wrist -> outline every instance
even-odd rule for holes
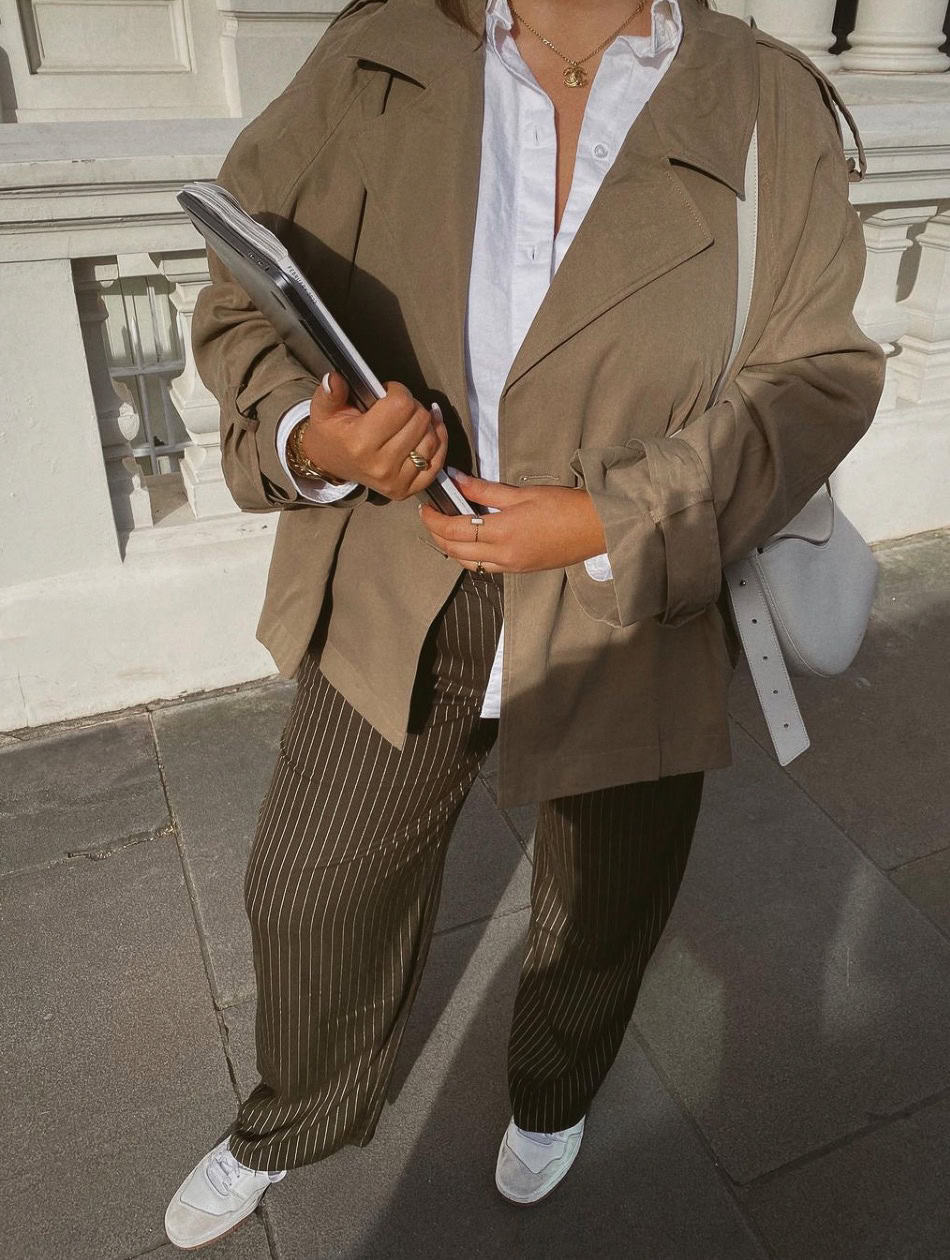
[[[575,492],[584,497],[578,501],[582,502],[585,527],[584,531],[586,559],[605,554],[607,550],[607,542],[603,524],[597,512],[592,498],[586,488],[580,487]]]
[[[311,458],[304,448],[303,442],[310,425],[310,418],[305,416],[291,431],[286,442],[286,454],[288,463],[295,475],[307,480],[319,480],[331,485],[342,485],[346,478],[340,478],[329,472]]]

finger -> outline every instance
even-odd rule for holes
[[[386,395],[371,406],[367,412],[359,418],[363,433],[371,442],[374,448],[379,450],[406,426],[420,406],[406,387],[399,382],[387,381],[385,384],[387,391]]]
[[[449,430],[443,425],[436,439],[436,448],[428,459],[428,469],[423,469],[419,475],[422,482],[420,489],[424,490],[434,482],[445,463],[446,455],[449,454]]]
[[[398,459],[407,457],[410,450],[415,449],[426,433],[433,431],[432,415],[429,410],[420,407],[406,420],[402,426],[383,443],[380,449],[385,458]]]
[[[503,508],[512,506],[524,500],[526,490],[501,482],[496,482],[470,476],[455,469],[451,469],[450,474],[458,483],[460,489],[467,498],[485,506]]]
[[[409,470],[408,479],[401,491],[401,497],[407,498],[414,494],[420,493],[427,489],[435,480],[439,472],[443,468],[448,448],[448,435],[446,431],[438,440],[436,448],[429,460],[431,466],[427,469],[415,470],[410,460],[408,464]],[[436,509],[432,509],[436,516],[443,516]]]
[[[421,481],[423,489],[434,480],[443,465],[447,449],[447,435],[443,440],[431,427],[411,450],[427,461],[427,467],[416,468],[410,453],[405,456],[400,471],[406,475],[407,494],[415,492]]]
[[[472,523],[473,518],[469,515],[459,515],[447,516],[424,504],[421,514],[424,523],[434,539],[448,544],[467,543],[475,543],[476,539],[475,527]],[[478,545],[485,542],[498,543],[507,537],[509,525],[499,519],[496,515],[479,518],[484,522],[478,526]]]
[[[350,389],[346,379],[341,373],[330,370],[324,377],[311,398],[311,418],[315,420],[325,419],[331,416],[337,411],[348,405]]]
[[[470,542],[464,543],[448,541],[441,539],[433,539],[441,551],[449,557],[461,562],[470,561],[473,565],[480,561],[487,564],[490,559],[494,564],[500,562],[503,557],[503,548],[484,545],[480,539],[478,544]]]
[[[443,467],[448,449],[448,431],[443,423],[435,428],[434,433],[435,446],[431,453],[426,448],[425,453],[429,461],[433,479]],[[428,434],[424,441],[428,444]]]
[[[439,448],[441,441],[439,434],[434,426],[430,425],[422,438],[418,441],[412,449],[418,454],[431,461]]]

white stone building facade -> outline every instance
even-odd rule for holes
[[[174,199],[183,182],[214,176],[238,131],[288,82],[343,2],[295,0],[0,0],[0,531],[0,732],[72,718],[268,676],[274,665],[253,636],[277,516],[237,512],[221,477],[217,406],[194,372],[188,328],[197,293],[207,280],[205,253]],[[945,53],[948,0],[718,0],[718,5],[799,46],[834,76],[854,113],[868,153],[869,175],[851,191],[864,222],[869,262],[856,313],[863,328],[888,348],[888,381],[875,424],[832,477],[837,499],[870,541],[878,541],[950,525],[950,61]]]

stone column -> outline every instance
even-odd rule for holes
[[[904,255],[914,247],[909,232],[932,219],[938,207],[933,205],[919,206],[881,207],[863,222],[867,256],[863,284],[855,305],[855,317],[863,331],[880,342],[890,356],[895,351],[897,342],[910,331],[912,320],[906,301],[899,301],[900,272]],[[884,392],[878,409],[881,413],[897,407],[899,376],[895,369],[898,361],[889,362]]]
[[[950,68],[950,59],[938,50],[944,41],[943,25],[947,9],[947,0],[860,0],[855,30],[849,37],[850,49],[842,54],[840,59],[843,70],[892,73],[919,73],[942,72]]]
[[[0,464],[3,470],[3,536],[0,548],[0,588],[116,565],[121,561],[88,371],[70,261],[57,259],[0,262],[0,379]]]
[[[757,26],[799,49],[827,73],[838,68],[840,59],[827,51],[835,41],[832,27],[837,0],[752,0],[749,7]]]
[[[911,293],[901,305],[908,321],[908,331],[900,340],[901,352],[894,364],[899,380],[898,395],[908,402],[926,404],[950,400],[950,209],[931,218],[917,240],[920,250],[918,271]]]
[[[103,333],[107,312],[102,296],[102,284],[117,282],[118,268],[114,258],[83,259],[74,266],[77,301],[88,370],[102,445],[110,494],[116,526],[121,534],[153,524],[150,497],[138,465],[132,453],[131,440],[139,430],[139,417],[131,403],[118,395],[111,378]]]
[[[716,7],[717,11],[747,20],[749,12],[749,7],[752,0],[718,0]]]
[[[232,514],[238,511],[224,480],[221,463],[219,403],[200,380],[194,360],[191,339],[191,324],[198,293],[210,282],[205,251],[188,251],[152,256],[162,274],[175,285],[169,298],[176,312],[185,365],[183,372],[170,383],[171,398],[192,441],[192,446],[184,450],[181,467],[185,490],[196,519]]]

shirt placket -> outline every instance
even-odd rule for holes
[[[535,81],[512,41],[507,40],[502,57],[517,82],[519,146],[516,171],[514,204],[517,212],[514,235],[512,333],[511,362],[522,342],[549,286],[552,274],[554,238],[554,204],[552,192],[556,179],[557,144],[553,104]]]

